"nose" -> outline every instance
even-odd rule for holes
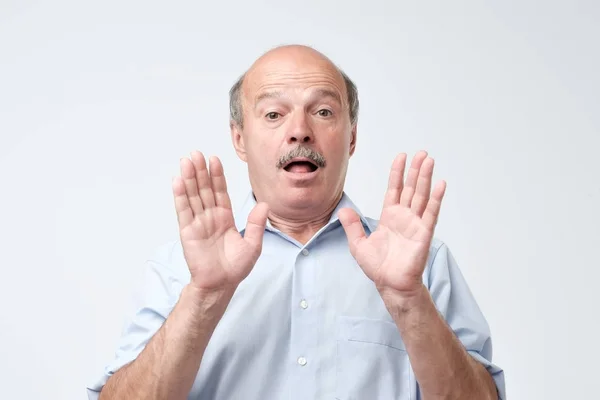
[[[306,115],[304,113],[300,113],[292,119],[287,135],[287,142],[291,144],[306,144],[310,143],[314,141],[314,135],[311,127]]]

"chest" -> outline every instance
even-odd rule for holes
[[[376,389],[392,395],[384,398],[404,399],[400,393],[410,394],[410,381],[408,359],[398,332],[372,282],[366,277],[349,252],[345,238],[329,237],[307,248],[271,245],[266,239],[264,251],[251,273],[238,288],[212,337],[203,359],[190,399],[328,399],[381,398],[372,396],[373,385],[379,382],[384,386]],[[368,397],[359,397],[362,392]]]

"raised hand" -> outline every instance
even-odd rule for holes
[[[351,209],[340,210],[339,217],[348,237],[350,251],[367,276],[374,282],[380,291],[391,289],[396,293],[410,295],[422,286],[422,275],[425,268],[430,246],[446,186],[444,181],[439,182],[430,194],[434,160],[421,150],[413,159],[404,184],[406,154],[399,154],[394,161],[389,178],[388,187],[378,228],[367,238],[358,215]]]
[[[262,241],[269,207],[264,203],[260,203],[253,209],[248,218],[246,231],[243,237],[236,229],[222,164],[216,156],[209,159],[210,173],[207,168],[205,159],[202,153],[196,151],[191,153],[191,159],[183,158],[180,163],[181,175],[173,180],[173,192],[184,256],[191,274],[191,285],[200,290],[207,291],[218,291],[224,289],[234,289],[250,273],[262,250]]]

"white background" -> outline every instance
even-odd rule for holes
[[[145,260],[156,246],[177,237],[170,185],[180,158],[195,148],[222,158],[234,202],[242,202],[249,188],[244,164],[235,157],[228,131],[228,88],[256,57],[273,46],[288,43],[310,44],[328,55],[352,77],[359,87],[361,104],[358,147],[352,160],[346,190],[365,213],[378,218],[391,161],[397,153],[427,149],[436,160],[436,178],[448,180],[448,190],[437,235],[450,246],[493,330],[495,361],[505,369],[509,400],[593,399],[597,392],[600,329],[597,310],[600,173],[597,147],[600,142],[600,4],[595,1],[499,1],[495,2],[323,1],[101,2],[0,0],[0,307],[0,399],[84,399],[85,386],[112,356],[132,289]]]

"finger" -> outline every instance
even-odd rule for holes
[[[177,218],[180,229],[192,223],[194,218],[194,214],[190,205],[188,196],[186,192],[186,188],[184,180],[180,177],[174,177],[172,184],[172,188]]]
[[[262,249],[262,243],[269,209],[267,204],[262,202],[257,204],[249,214],[244,235],[244,239],[251,245],[258,250]]]
[[[400,204],[406,207],[410,207],[411,205],[416,186],[419,173],[423,160],[427,157],[427,152],[423,151],[419,151],[414,157],[409,168],[405,184],[400,197]]]
[[[427,228],[433,231],[437,223],[442,201],[446,190],[446,181],[439,181],[435,186],[432,193],[422,218],[422,220],[425,224]]]
[[[215,206],[215,200],[211,185],[211,182],[204,155],[198,151],[193,151],[191,154],[192,161],[194,165],[195,169],[197,184],[200,197],[204,209],[210,208]]]
[[[214,195],[216,205],[220,207],[231,209],[231,201],[227,191],[227,186],[223,168],[222,164],[218,157],[211,157],[209,160],[210,174],[212,183],[212,187]]]
[[[365,231],[359,216],[353,209],[348,208],[344,208],[339,211],[338,217],[345,231],[347,236],[351,254],[354,256],[356,249],[360,242],[366,238]]]
[[[403,187],[404,176],[407,156],[405,153],[401,153],[395,158],[393,163],[391,169],[388,182],[388,188],[385,195],[384,202],[384,207],[392,206],[393,205],[398,204]]]
[[[428,156],[423,162],[419,171],[415,192],[412,200],[411,207],[412,211],[421,218],[428,203],[430,196],[432,177],[434,166],[434,160]]]
[[[180,161],[180,165],[181,173],[185,189],[185,193],[188,198],[189,204],[194,216],[202,213],[203,209],[201,200],[199,194],[194,166],[190,160],[186,158],[182,158]]]

